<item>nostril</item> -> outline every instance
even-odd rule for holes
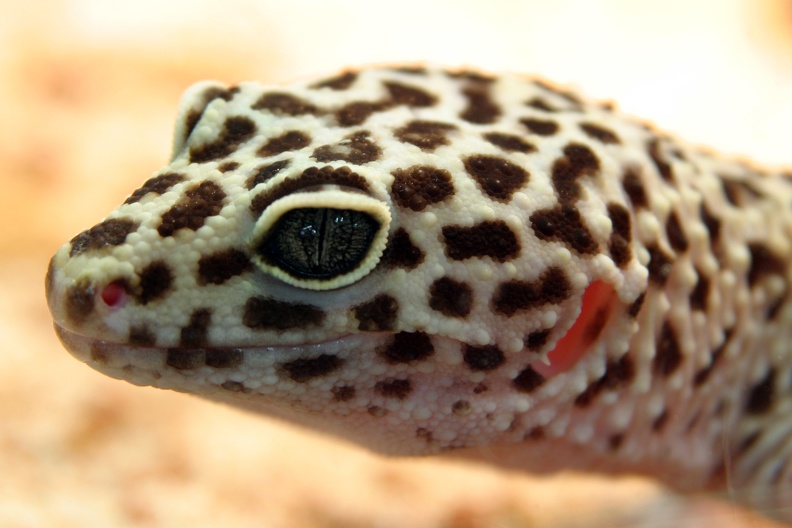
[[[122,307],[126,304],[127,294],[125,287],[120,283],[116,281],[109,284],[102,289],[100,296],[105,305],[111,308],[118,308]]]

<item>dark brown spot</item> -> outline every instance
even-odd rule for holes
[[[516,378],[512,382],[512,384],[518,391],[526,393],[531,393],[545,382],[545,378],[534,370],[530,365],[520,372]]]
[[[336,119],[341,126],[348,127],[359,125],[366,121],[371,114],[386,109],[388,106],[380,103],[360,102],[353,102],[342,107],[336,111]]]
[[[339,368],[343,365],[344,361],[336,355],[323,354],[313,358],[302,358],[287,362],[281,365],[282,369],[286,372],[290,379],[298,383],[304,383],[316,378],[326,376]]]
[[[676,213],[672,211],[667,220],[666,225],[666,230],[670,245],[676,251],[680,253],[686,251],[689,245],[688,241],[678,217]]]
[[[549,304],[557,304],[567,299],[571,290],[571,286],[564,272],[559,268],[553,267],[545,271],[536,283],[531,283],[514,280],[503,283],[496,289],[492,302],[493,309],[497,313],[511,316],[519,311]]]
[[[267,164],[260,167],[251,175],[247,181],[246,186],[247,190],[252,190],[255,186],[268,181],[290,165],[290,160],[282,160]]]
[[[663,410],[663,412],[653,421],[652,426],[652,430],[657,433],[661,432],[668,420],[669,415],[667,410]]]
[[[755,187],[746,181],[734,180],[722,176],[721,181],[726,198],[731,204],[737,207],[744,207],[756,202],[756,200],[763,197],[763,194]]]
[[[761,414],[770,410],[774,402],[774,389],[775,369],[771,368],[767,373],[764,378],[751,387],[747,395],[745,406],[745,411],[750,414]]]
[[[415,434],[416,438],[423,439],[427,444],[433,442],[433,436],[432,432],[425,428],[420,427],[416,429]]]
[[[219,137],[212,142],[200,145],[190,147],[190,161],[193,163],[202,163],[226,157],[235,151],[243,143],[253,137],[256,133],[256,125],[251,119],[241,116],[233,116],[226,119]]]
[[[753,446],[761,436],[761,432],[762,431],[758,430],[751,433],[740,441],[736,449],[735,456],[741,456]]]
[[[65,308],[67,317],[70,322],[77,326],[81,325],[93,313],[95,305],[94,299],[96,292],[92,283],[84,280],[81,280],[68,288],[65,295]]]
[[[602,126],[591,123],[581,123],[579,126],[586,135],[605,144],[617,144],[621,143],[619,137],[612,131]]]
[[[143,324],[131,325],[128,336],[129,345],[147,347],[154,346],[156,343],[156,337],[147,325]]]
[[[698,371],[694,377],[694,382],[695,386],[699,386],[705,383],[709,378],[717,366],[729,341],[731,335],[729,332],[724,339],[724,342],[713,351],[710,358],[710,364]]]
[[[443,277],[433,282],[429,289],[429,304],[432,309],[450,317],[466,317],[470,312],[473,300],[473,293],[471,288],[467,284],[453,280],[447,277]]]
[[[526,106],[545,112],[557,112],[558,110],[550,105],[543,99],[539,97],[535,97],[525,103]]]
[[[718,242],[720,233],[721,220],[710,213],[704,202],[701,203],[700,215],[705,226],[706,226],[710,239],[713,244]]]
[[[242,383],[234,381],[229,380],[222,383],[220,387],[230,392],[236,392],[247,393],[250,391]]]
[[[637,317],[643,305],[645,298],[645,292],[642,292],[636,299],[636,300],[631,303],[627,310],[628,315],[633,318]]]
[[[613,434],[608,441],[610,451],[615,451],[619,449],[623,442],[624,438],[624,434]]]
[[[250,270],[252,266],[248,256],[243,252],[232,248],[209,255],[204,256],[199,260],[198,283],[202,285],[211,284],[221,284],[235,276],[240,275]]]
[[[167,173],[149,179],[140,188],[136,190],[126,199],[125,204],[130,204],[139,202],[145,196],[150,193],[162,195],[173,186],[185,180],[183,175],[175,173]]]
[[[563,205],[550,209],[540,210],[533,213],[530,218],[531,226],[538,238],[545,240],[554,240],[562,242],[571,249],[580,254],[593,254],[598,252],[598,246],[585,225],[577,208],[570,205]]]
[[[485,392],[488,391],[488,386],[484,383],[483,382],[478,384],[473,389],[473,393],[476,394],[480,394]]]
[[[653,362],[653,369],[655,373],[667,377],[677,370],[682,361],[682,354],[680,350],[677,335],[670,323],[666,321],[663,325],[660,334],[657,339],[655,355]]]
[[[388,411],[380,406],[376,406],[372,405],[367,408],[367,413],[372,416],[379,418],[387,415]]]
[[[493,199],[503,202],[508,202],[514,193],[527,183],[529,175],[523,168],[503,158],[493,156],[478,155],[469,157],[464,160],[465,169],[475,180],[483,192]]]
[[[334,401],[341,402],[346,402],[354,399],[356,395],[356,391],[355,387],[347,385],[337,387],[333,387],[331,391]]]
[[[180,334],[180,346],[184,348],[192,348],[205,347],[207,344],[207,338],[208,328],[211,321],[211,310],[204,308],[193,311],[188,325],[182,328]]]
[[[299,177],[285,180],[275,187],[259,194],[254,197],[250,205],[252,214],[257,217],[273,202],[287,195],[304,188],[328,184],[333,184],[355,188],[365,192],[369,192],[369,185],[365,179],[347,167],[334,168],[327,166],[322,168],[312,167],[305,169]]]
[[[406,363],[414,361],[423,360],[431,356],[435,352],[430,338],[424,332],[399,332],[393,336],[391,343],[381,352],[389,364]]]
[[[257,110],[264,110],[279,115],[286,115],[293,116],[318,113],[318,108],[314,105],[306,101],[291,94],[276,92],[270,92],[262,95],[258,100],[251,108]]]
[[[579,407],[587,407],[602,390],[615,390],[628,384],[634,379],[635,371],[634,365],[630,356],[625,355],[618,361],[609,360],[605,372],[602,377],[590,384],[575,400],[575,405]]]
[[[252,297],[246,302],[243,317],[243,324],[249,328],[266,330],[271,329],[284,330],[294,328],[304,328],[322,323],[326,314],[323,311],[311,305],[295,303],[290,303],[262,297]]]
[[[650,280],[659,285],[664,286],[673,268],[674,259],[658,246],[655,243],[646,247],[650,256],[650,260],[647,266]]]
[[[488,124],[492,123],[500,116],[501,112],[500,108],[491,98],[489,90],[490,83],[473,83],[461,91],[467,99],[467,106],[460,115],[463,120],[477,124]]]
[[[520,122],[527,127],[530,132],[542,136],[550,136],[556,133],[560,126],[554,121],[531,118],[520,119]]]
[[[548,329],[539,331],[533,332],[529,334],[525,337],[524,342],[525,346],[530,350],[534,350],[539,349],[545,345],[550,334],[550,330]]]
[[[358,75],[356,72],[348,71],[336,76],[316,83],[312,85],[312,88],[329,88],[338,91],[347,90],[355,81]]]
[[[705,311],[707,307],[707,300],[710,288],[710,280],[699,269],[695,269],[698,277],[697,282],[690,296],[690,304],[692,310]]]
[[[543,80],[535,79],[533,81],[536,86],[550,93],[558,96],[577,107],[581,105],[581,100],[573,93],[569,91],[553,85]]]
[[[485,221],[470,227],[454,226],[454,225],[442,227],[442,232],[446,255],[453,260],[464,260],[470,258],[487,256],[499,262],[504,262],[518,256],[520,251],[520,244],[514,232],[502,221]]]
[[[662,156],[660,149],[660,143],[658,139],[652,139],[648,145],[648,152],[650,157],[662,178],[669,182],[673,180],[673,174],[671,166]]]
[[[573,202],[580,198],[581,188],[579,178],[592,175],[599,171],[600,163],[594,152],[587,146],[580,144],[573,143],[566,146],[563,150],[564,156],[555,161],[552,168],[552,180],[557,193],[559,202],[566,204]]]
[[[441,202],[454,194],[454,188],[451,182],[451,176],[448,171],[428,166],[413,166],[406,169],[397,169],[392,173],[395,178],[391,190],[395,200],[401,207],[408,208],[414,211],[423,211],[427,205]]]
[[[109,219],[75,236],[70,242],[70,251],[69,255],[72,257],[83,253],[89,250],[95,250],[100,249],[106,246],[117,246],[123,244],[129,234],[139,228],[137,223],[127,219]]]
[[[625,172],[623,178],[622,185],[634,209],[645,208],[648,204],[645,190],[637,169],[629,168]]]
[[[200,110],[192,109],[187,115],[185,119],[185,132],[183,137],[187,138],[191,133],[203,114],[203,110],[207,107],[212,100],[219,98],[229,102],[235,94],[239,92],[239,87],[236,86],[225,89],[218,87],[213,87],[206,89],[202,95],[203,102],[200,105]]]
[[[447,137],[448,133],[458,128],[454,125],[440,122],[415,120],[402,127],[395,130],[394,135],[398,140],[415,145],[424,151],[432,151],[441,146],[447,145],[450,143]]]
[[[389,93],[390,103],[394,105],[405,105],[411,107],[426,107],[434,105],[437,101],[436,97],[419,88],[393,82],[385,82],[384,85]]]
[[[456,400],[452,405],[451,409],[452,413],[458,416],[466,416],[471,413],[472,406],[468,400]]]
[[[483,135],[486,140],[505,151],[512,152],[531,153],[537,150],[536,146],[523,139],[522,137],[515,135],[503,133],[492,132]]]
[[[617,266],[622,267],[626,266],[630,261],[632,257],[632,252],[630,247],[631,237],[631,218],[628,210],[620,204],[612,202],[608,204],[608,213],[612,223],[612,230],[609,242],[609,250],[612,257]]]
[[[424,260],[424,256],[421,250],[414,245],[410,239],[409,235],[403,228],[399,228],[394,234],[383,256],[383,262],[392,267],[412,269],[419,265]]]
[[[235,368],[241,365],[244,358],[243,352],[239,349],[234,349],[214,348],[205,350],[205,365],[209,367],[218,369]]]
[[[224,173],[233,171],[240,167],[240,163],[232,161],[228,161],[221,164],[217,167],[218,171]]]
[[[220,213],[226,195],[222,188],[212,181],[204,181],[198,185],[186,191],[184,197],[163,214],[161,222],[157,230],[162,237],[172,236],[175,231],[183,228],[195,231],[204,225],[205,220]]]
[[[359,323],[357,328],[362,331],[379,331],[392,330],[398,314],[399,306],[398,301],[394,298],[386,294],[380,294],[370,301],[357,306],[353,308],[354,314]]]
[[[171,367],[178,370],[188,370],[202,367],[205,363],[205,351],[202,349],[188,349],[172,348],[167,350],[166,359],[166,364]]]
[[[546,438],[546,434],[544,430],[541,426],[537,426],[530,429],[524,436],[524,440],[542,440]]]
[[[289,131],[279,136],[271,138],[257,151],[257,156],[265,157],[274,156],[281,153],[291,151],[296,151],[306,147],[311,144],[311,138],[303,132],[299,131]]]
[[[496,345],[491,345],[476,347],[469,345],[465,345],[464,350],[463,359],[470,369],[474,371],[489,371],[499,368],[505,361],[505,357],[502,351]]]
[[[140,282],[138,298],[139,302],[144,305],[153,300],[161,298],[171,287],[173,279],[173,275],[169,267],[162,261],[155,261],[149,265],[140,272]]]
[[[748,282],[750,286],[754,286],[761,279],[769,275],[783,275],[786,269],[785,260],[773,253],[770,249],[763,245],[758,243],[751,243],[748,248],[751,256],[751,263],[748,274]]]
[[[381,156],[382,150],[371,138],[367,131],[359,131],[345,138],[340,142],[334,145],[325,145],[315,149],[311,157],[320,162],[344,161],[356,165],[361,165],[375,161]]]
[[[390,379],[378,382],[376,382],[374,390],[384,397],[402,400],[406,398],[412,391],[412,387],[410,381],[407,379]]]

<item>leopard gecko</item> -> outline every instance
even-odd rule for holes
[[[766,169],[694,147],[601,103],[535,78],[423,67],[370,67],[287,86],[201,82],[185,92],[178,112],[170,164],[156,173],[102,221],[62,245],[50,262],[45,292],[59,338],[72,355],[102,373],[136,384],[190,393],[326,431],[388,455],[455,454],[540,473],[565,469],[649,475],[682,492],[733,488],[748,503],[767,509],[792,505],[792,289],[792,172]]]

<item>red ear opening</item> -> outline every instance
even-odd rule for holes
[[[548,378],[571,369],[582,357],[599,335],[609,318],[615,292],[612,286],[602,281],[595,281],[588,286],[583,296],[581,312],[573,325],[548,354],[550,366],[539,360],[531,366],[539,373]]]
[[[126,303],[127,299],[127,292],[123,285],[118,282],[112,282],[103,288],[100,295],[103,302],[108,308],[115,309],[123,307]]]

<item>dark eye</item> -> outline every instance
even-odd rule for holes
[[[367,213],[355,210],[327,208],[299,208],[289,210],[277,220],[267,236],[256,248],[258,255],[266,262],[299,279],[309,279],[326,280],[349,273],[359,266],[369,253],[373,241],[381,226],[377,220]]]

